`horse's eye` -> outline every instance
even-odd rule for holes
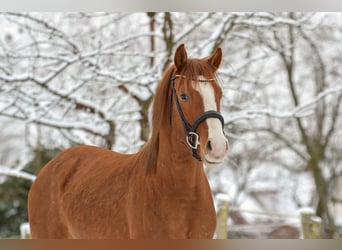
[[[188,100],[188,98],[189,98],[187,94],[183,93],[181,95],[180,93],[180,98],[183,100]]]

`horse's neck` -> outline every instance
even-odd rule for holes
[[[168,183],[172,183],[173,188],[178,188],[184,191],[184,189],[194,189],[198,184],[203,182],[203,178],[206,178],[203,171],[203,167],[202,163],[197,160],[192,156],[190,148],[185,144],[185,139],[179,136],[176,136],[172,130],[168,131],[160,132],[159,139],[159,150],[156,169],[156,178],[160,178],[163,182]]]

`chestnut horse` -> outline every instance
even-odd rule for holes
[[[217,81],[215,74],[221,62],[222,54],[220,47],[210,56],[203,59],[188,59],[184,45],[180,45],[175,52],[174,63],[165,72],[156,90],[153,103],[151,139],[135,154],[122,154],[92,146],[76,146],[62,152],[50,161],[39,173],[29,192],[28,209],[32,238],[113,238],[117,239],[138,238],[146,239],[157,238],[213,238],[216,224],[216,216],[211,191],[202,164],[210,166],[221,163],[228,151],[228,142],[223,132],[223,119],[220,113],[220,102],[222,91]]]

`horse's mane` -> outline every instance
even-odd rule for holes
[[[138,159],[139,163],[144,166],[146,173],[150,172],[155,169],[159,146],[159,132],[162,126],[170,126],[171,98],[172,98],[171,91],[171,81],[172,76],[177,74],[185,76],[187,80],[183,80],[189,82],[193,79],[197,79],[201,75],[209,79],[215,77],[214,73],[215,71],[214,67],[202,59],[188,59],[187,64],[180,69],[176,69],[175,65],[173,64],[166,70],[158,85],[154,96],[152,110],[152,130],[151,137],[140,151]]]

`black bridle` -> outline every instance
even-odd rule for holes
[[[209,118],[216,118],[220,120],[222,125],[222,130],[224,127],[224,119],[222,115],[218,112],[213,110],[207,111],[203,113],[197,117],[192,125],[187,121],[181,108],[174,85],[175,79],[180,78],[185,78],[185,76],[179,75],[175,75],[171,77],[171,83],[172,95],[174,97],[178,113],[179,113],[183,126],[186,137],[186,141],[190,148],[192,152],[192,156],[198,160],[201,161],[200,157],[197,153],[197,148],[199,144],[199,136],[196,132],[197,129],[200,124],[201,123],[205,120]],[[170,116],[172,116],[172,96],[171,98],[171,106]],[[212,79],[208,80],[201,80],[199,81],[206,82],[212,80]]]

